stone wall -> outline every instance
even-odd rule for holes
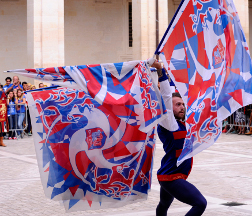
[[[8,76],[12,77],[15,74],[11,73],[7,74],[8,73],[3,73],[3,71],[12,69],[23,68],[27,67],[27,5],[26,0],[20,0],[16,1],[0,1],[0,83],[5,84],[5,78]],[[20,80],[24,81],[25,80],[29,80],[23,77],[20,77]]]
[[[83,1],[73,0],[65,0],[64,10],[65,18],[65,64],[68,65],[93,64],[125,61],[132,60],[132,48],[129,48],[128,35],[128,0],[87,0]]]

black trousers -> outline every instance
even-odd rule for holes
[[[192,184],[183,179],[176,179],[178,180],[170,181],[159,181],[161,187],[160,190],[160,201],[156,209],[156,215],[159,216],[166,216],[167,214],[168,209],[175,198],[180,201],[187,204],[192,206],[192,207],[186,215],[187,216],[199,216],[203,214],[207,205],[207,201],[197,188]]]

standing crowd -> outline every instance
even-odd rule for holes
[[[37,88],[36,87],[25,81],[21,83],[18,76],[13,76],[13,78],[7,76],[5,80],[5,85],[0,85],[0,97],[2,114],[7,114],[7,119],[1,120],[0,129],[0,146],[7,146],[3,143],[3,139],[9,139],[9,140],[13,139],[15,140],[19,138],[23,138],[24,134],[30,136],[32,135],[32,131],[30,115],[25,95],[25,91],[33,90]],[[43,83],[39,83],[39,88],[45,87]]]
[[[230,116],[223,121],[223,133],[229,133],[241,135],[251,135],[252,137],[252,104],[249,105],[244,107],[242,107],[240,108]]]

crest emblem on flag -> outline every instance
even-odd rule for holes
[[[220,39],[217,41],[217,45],[214,47],[213,52],[213,66],[215,69],[221,67],[221,63],[224,61],[225,49]]]
[[[106,138],[106,136],[104,132],[101,128],[94,128],[90,129],[87,129],[86,132],[86,143],[88,144],[88,148],[89,150],[97,148],[100,148],[104,146]]]

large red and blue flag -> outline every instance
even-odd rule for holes
[[[178,160],[178,164],[209,147],[217,140],[221,133],[221,121],[233,113],[238,108],[252,103],[252,74],[251,59],[243,30],[234,4],[232,0],[182,0],[176,13],[157,49],[155,54],[159,54],[182,97],[186,105],[186,119],[187,133],[183,150]]]
[[[11,71],[35,78],[54,82],[68,87],[61,87],[27,93],[27,99],[31,115],[35,146],[42,183],[46,196],[54,200],[62,200],[67,211],[86,210],[119,206],[146,199],[151,185],[151,176],[156,133],[155,128],[156,124],[166,118],[166,110],[161,97],[157,88],[153,83],[149,67],[146,61],[135,61],[112,64],[87,65],[63,67],[17,70]]]

